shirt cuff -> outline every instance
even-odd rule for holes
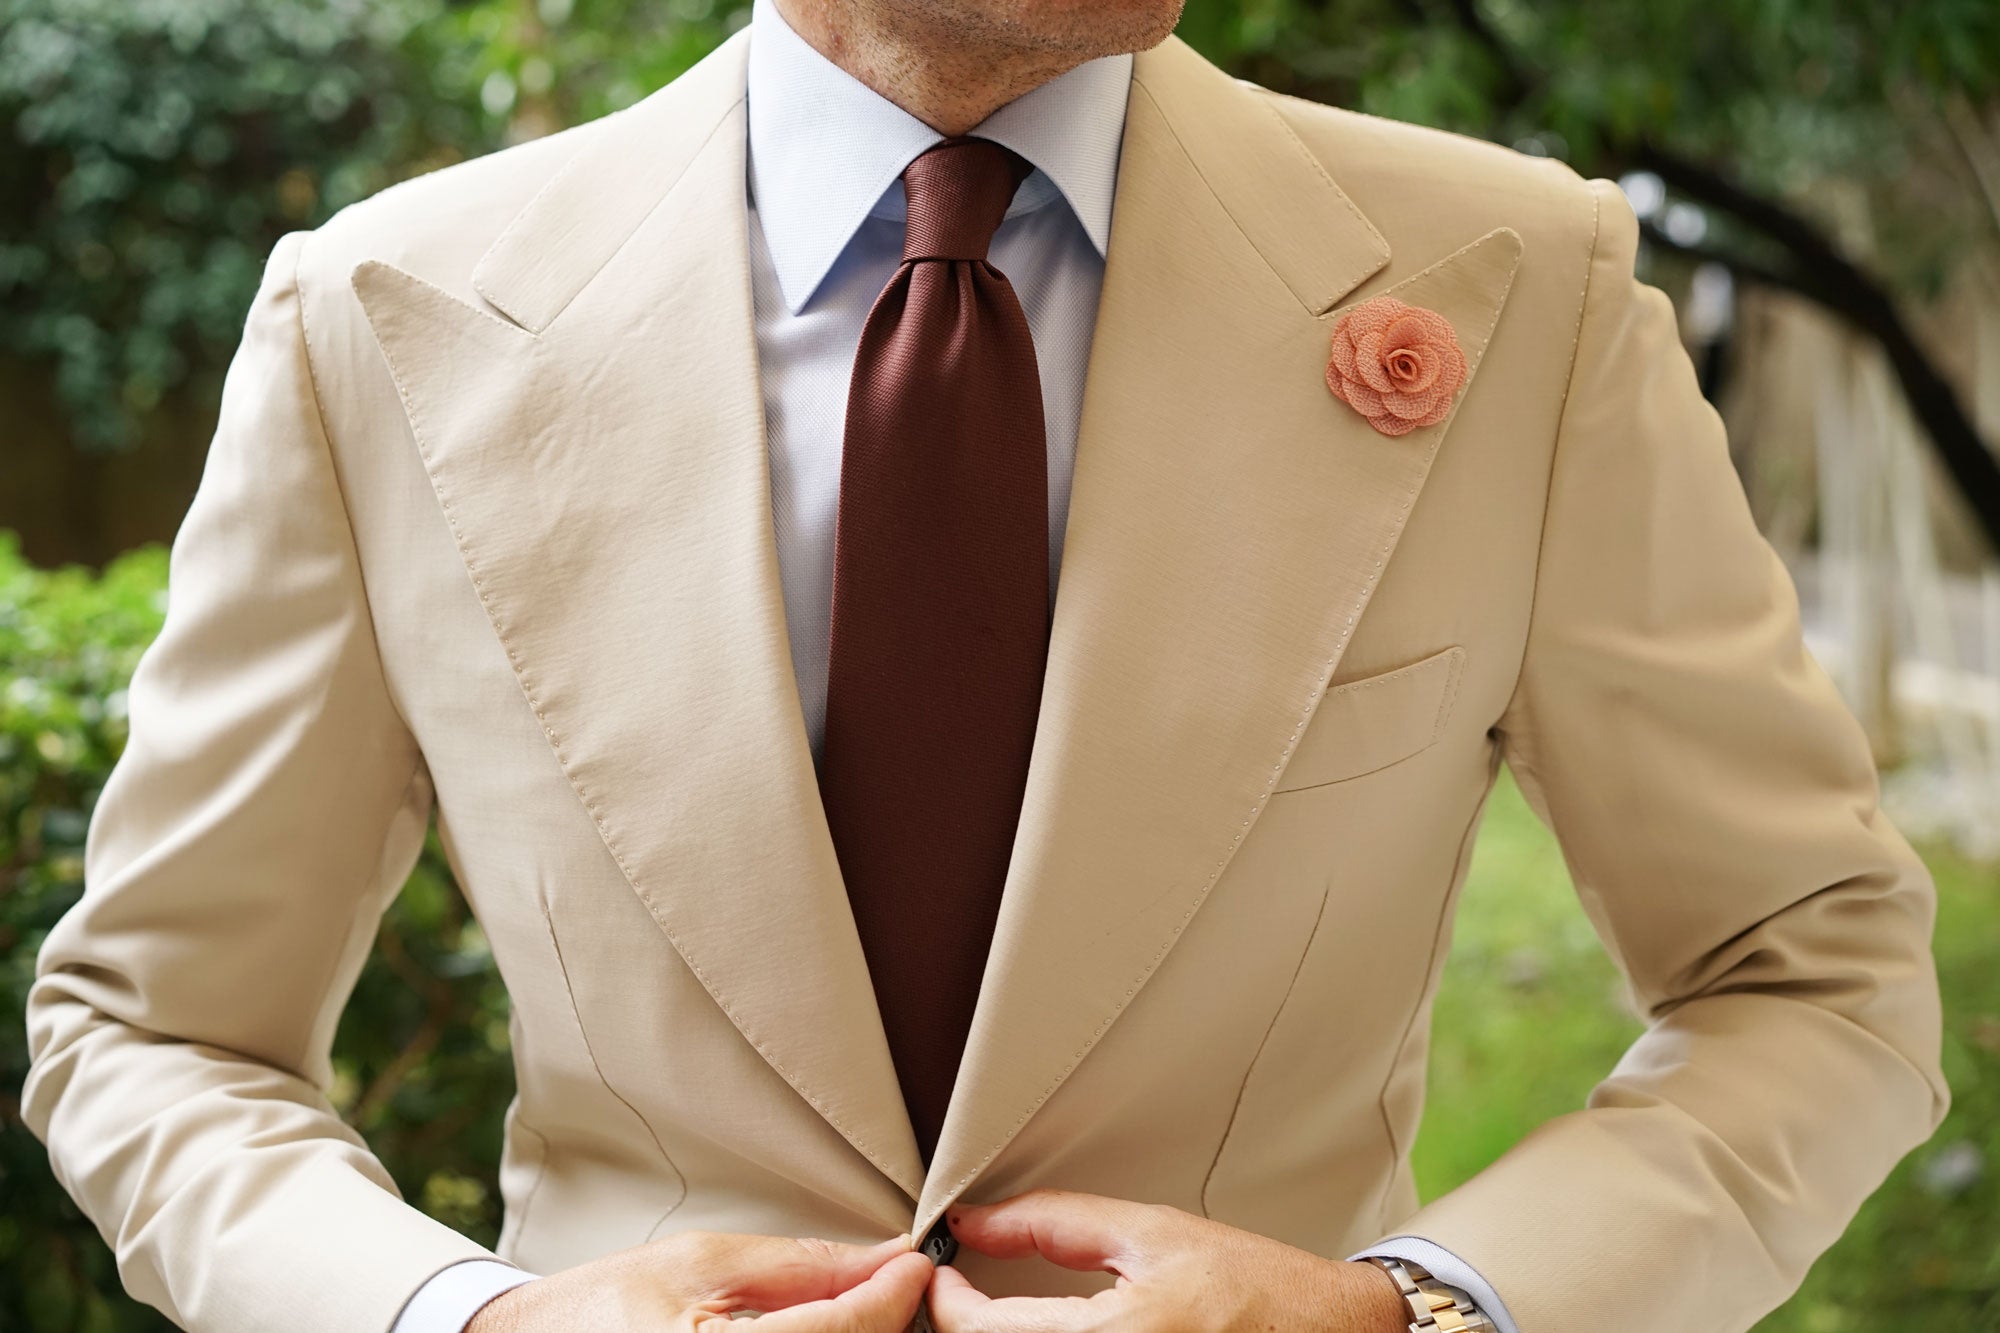
[[[1367,1255],[1404,1259],[1417,1263],[1442,1282],[1465,1291],[1479,1309],[1494,1325],[1498,1333],[1518,1333],[1518,1329],[1497,1292],[1468,1264],[1449,1251],[1433,1242],[1417,1236],[1401,1235],[1379,1241],[1349,1258],[1356,1261]]]
[[[504,1262],[477,1258],[458,1261],[438,1271],[412,1296],[394,1323],[391,1333],[461,1333],[480,1308],[505,1291],[534,1280],[539,1276]]]

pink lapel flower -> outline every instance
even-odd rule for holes
[[[1333,394],[1361,414],[1377,431],[1396,437],[1443,420],[1468,374],[1467,363],[1449,320],[1435,310],[1409,305],[1386,294],[1362,303],[1343,316],[1333,328],[1326,382]]]

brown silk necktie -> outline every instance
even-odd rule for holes
[[[849,389],[837,514],[828,686],[819,780],[822,798],[895,1066],[926,1163],[936,1145],[977,997],[1018,821],[1050,637],[1046,447],[1038,371],[1029,326],[1010,282],[986,260],[988,245],[1030,163],[994,141],[960,136],[934,145],[904,169],[908,216],[904,259],[873,304],[861,334]]]

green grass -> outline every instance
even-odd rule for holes
[[[1534,1125],[1581,1105],[1590,1088],[1641,1030],[1621,999],[1620,980],[1573,896],[1560,852],[1504,772],[1478,843],[1436,1009],[1431,1084],[1476,1089],[1477,1096],[1431,1098],[1414,1156],[1420,1191],[1429,1200],[1483,1168]],[[1758,1333],[1900,1333],[1921,1328],[1983,1333],[2000,1330],[2000,867],[1974,863],[1943,849],[1925,848],[1941,896],[1935,945],[1946,1006],[1946,1071],[1954,1093],[1953,1111],[1933,1139],[1904,1160],[1835,1246],[1814,1266],[1797,1296],[1758,1325]],[[1953,1194],[1926,1187],[1926,1175],[1946,1152],[1983,1159],[1984,1173]]]

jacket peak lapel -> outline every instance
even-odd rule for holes
[[[633,892],[745,1040],[865,1159],[914,1198],[923,1173],[819,798],[795,683],[778,574],[748,274],[743,33],[677,81],[611,119],[519,214],[478,263],[474,285],[505,319],[379,261],[358,265],[352,282],[401,392],[420,454],[482,604],[555,756]],[[848,1190],[856,1210],[882,1215],[881,1197],[857,1175]]]

